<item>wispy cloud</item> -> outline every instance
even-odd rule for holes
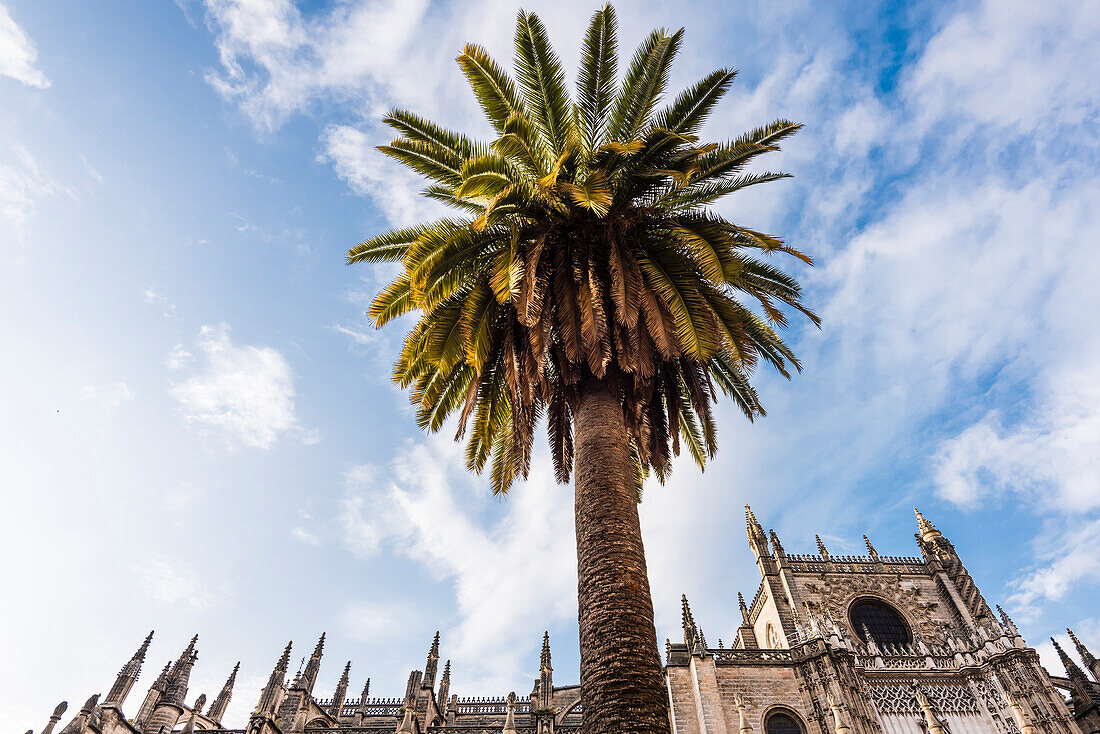
[[[196,610],[204,610],[225,603],[225,599],[209,590],[192,567],[184,563],[163,558],[152,558],[136,564],[133,568],[139,587],[150,600],[160,605],[186,605]]]
[[[207,72],[207,80],[226,98],[236,101],[258,127],[270,131],[279,127],[289,114],[302,110],[322,97],[347,97],[379,83],[402,64],[400,52],[421,19],[428,5],[426,0],[388,0],[377,2],[339,4],[323,17],[305,19],[291,0],[207,0],[207,13],[215,33],[222,69]]]
[[[144,301],[157,306],[162,309],[162,313],[165,318],[171,321],[182,321],[183,317],[179,312],[175,303],[169,299],[167,295],[160,289],[155,287],[147,287],[143,293]]]
[[[407,446],[385,473],[393,482],[377,479],[381,474],[368,466],[350,469],[338,519],[344,543],[355,555],[370,556],[384,546],[421,563],[430,573],[453,584],[458,622],[448,635],[450,654],[463,665],[465,681],[503,688],[521,672],[520,664],[544,627],[573,617],[576,578],[570,490],[556,485],[546,456],[535,456],[531,480],[515,488],[503,506],[491,498],[485,483],[467,477],[460,448],[445,435]],[[481,519],[486,512],[496,516],[486,524]]]
[[[25,236],[27,224],[39,201],[44,198],[62,193],[76,200],[77,194],[73,188],[56,180],[41,170],[33,155],[21,144],[15,143],[10,149],[12,159],[6,162],[0,162],[0,218],[6,221],[20,239]],[[2,6],[0,6],[0,24],[2,24]]]
[[[342,633],[350,639],[360,642],[380,643],[404,640],[409,632],[416,628],[420,621],[420,614],[408,604],[397,602],[384,602],[373,601],[350,603],[343,608],[339,615],[339,621]]]
[[[125,382],[117,382],[109,385],[94,385],[84,386],[81,391],[81,400],[95,402],[111,407],[115,407],[133,399],[134,393]]]
[[[28,86],[44,89],[50,87],[51,81],[36,67],[37,51],[35,45],[21,26],[17,24],[4,4],[0,4],[0,75],[12,78]]]
[[[285,357],[274,348],[232,344],[227,324],[203,325],[195,343],[203,361],[186,378],[171,384],[169,394],[175,399],[186,422],[201,431],[215,433],[232,448],[239,444],[267,449],[283,436],[294,437],[306,443],[318,441],[316,433],[300,425],[296,416],[293,372]],[[193,356],[180,346],[170,354],[169,364],[176,369],[186,369]]]

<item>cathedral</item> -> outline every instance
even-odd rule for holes
[[[866,556],[833,556],[818,537],[816,554],[787,554],[774,530],[767,534],[746,506],[747,535],[762,580],[750,604],[740,598],[740,626],[732,643],[711,648],[683,598],[683,641],[666,642],[665,672],[673,733],[684,734],[1100,734],[1100,661],[1070,632],[1085,670],[1055,642],[1066,676],[1049,673],[1000,607],[994,615],[949,540],[917,511],[917,556],[881,556],[866,537]],[[236,667],[208,707],[205,695],[189,696],[188,680],[197,658],[197,637],[161,671],[142,700],[126,701],[139,676],[152,633],[122,669],[106,696],[93,695],[59,731],[63,734],[161,734],[209,731],[237,734],[281,734],[394,732],[398,734],[548,734],[580,731],[581,711],[578,685],[554,685],[549,638],[543,637],[540,674],[527,697],[459,697],[452,694],[449,660],[439,675],[440,647],[437,633],[423,670],[412,670],[402,697],[371,698],[368,678],[359,698],[348,698],[350,662],[330,698],[314,691],[324,651],[324,634],[302,670],[288,678],[291,644],[282,651],[243,730],[225,728],[221,722],[233,692]],[[53,734],[68,706],[61,702],[40,734]]]

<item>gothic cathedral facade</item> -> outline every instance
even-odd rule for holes
[[[867,555],[833,557],[818,537],[816,555],[787,554],[774,531],[767,535],[746,506],[747,536],[762,579],[751,604],[740,601],[741,624],[731,645],[710,647],[683,598],[683,642],[666,642],[666,678],[673,734],[1100,734],[1100,663],[1071,632],[1083,669],[1055,642],[1066,676],[1049,674],[1003,610],[990,608],[948,539],[917,511],[919,557],[880,556],[865,536]],[[439,636],[433,641],[424,670],[411,671],[403,697],[371,698],[368,678],[359,698],[348,698],[350,662],[330,699],[313,695],[325,644],[323,634],[304,669],[288,680],[290,645],[282,652],[244,728],[229,728],[221,724],[236,680],[236,667],[208,708],[205,695],[190,698],[187,681],[197,658],[195,638],[159,675],[130,717],[122,709],[138,677],[152,633],[122,669],[103,701],[93,695],[59,734],[161,734],[215,731],[224,734],[301,734],[391,732],[399,734],[549,734],[579,731],[581,713],[578,685],[555,686],[548,637],[544,636],[539,677],[528,697],[460,697],[451,694],[450,662],[438,680]],[[40,734],[52,734],[67,709],[62,702]]]

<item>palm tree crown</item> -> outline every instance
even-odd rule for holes
[[[593,16],[584,41],[575,101],[567,93],[563,68],[537,15],[519,12],[515,37],[515,81],[477,45],[468,44],[457,59],[497,137],[486,144],[400,109],[384,119],[400,136],[381,150],[429,179],[424,195],[453,207],[458,215],[378,235],[348,251],[348,262],[399,261],[404,269],[376,298],[368,311],[378,327],[412,310],[420,313],[395,366],[394,380],[411,389],[420,427],[435,431],[457,410],[460,436],[468,432],[466,464],[479,473],[490,460],[493,489],[504,493],[516,477],[528,475],[535,426],[545,414],[557,480],[568,482],[573,464],[572,418],[579,392],[592,380],[610,384],[622,403],[638,485],[651,470],[663,481],[682,442],[701,467],[716,449],[712,409],[717,385],[750,419],[765,412],[748,377],[761,359],[786,376],[800,364],[773,327],[786,326],[785,305],[819,321],[802,303],[800,284],[766,259],[778,253],[812,261],[778,238],[732,223],[709,209],[720,197],[787,174],[746,171],[749,163],[801,127],[782,119],[726,142],[702,143],[696,133],[736,76],[732,69],[715,70],[659,109],[683,31],[654,30],[637,49],[621,82],[617,79],[616,23],[613,8],[606,6]]]

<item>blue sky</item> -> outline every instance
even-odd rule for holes
[[[373,233],[435,211],[415,196],[419,185],[372,149],[388,139],[377,119],[394,104],[488,136],[453,59],[471,39],[507,61],[516,4],[509,2],[206,0],[92,2],[3,0],[0,9],[0,426],[6,521],[1,537],[0,685],[11,697],[0,710],[3,730],[40,729],[58,699],[75,703],[106,687],[149,628],[157,630],[143,684],[198,631],[200,659],[190,691],[214,693],[238,658],[243,664],[228,723],[242,723],[286,640],[303,656],[323,629],[330,635],[319,689],[330,689],[350,657],[355,691],[369,675],[375,695],[397,695],[439,628],[458,695],[524,693],[536,675],[540,634],[550,629],[559,680],[576,680],[575,577],[569,489],[553,485],[545,450],[536,456],[532,478],[500,502],[463,470],[459,447],[417,432],[407,400],[387,379],[401,329],[374,332],[363,311],[387,273],[342,265],[345,249]],[[706,133],[720,139],[781,116],[805,122],[806,130],[768,163],[796,176],[721,205],[734,221],[781,234],[818,258],[818,267],[797,272],[824,321],[821,331],[798,324],[790,335],[807,369],[789,383],[764,373],[758,380],[770,416],[753,426],[724,405],[718,458],[703,475],[684,461],[668,486],[648,488],[642,510],[660,639],[679,635],[679,594],[688,593],[697,619],[713,639],[735,635],[737,590],[752,594],[758,581],[742,526],[744,502],[796,552],[809,552],[818,532],[834,553],[859,552],[866,532],[882,553],[913,555],[914,503],[952,539],[989,600],[1007,607],[1033,645],[1069,625],[1100,649],[1100,338],[1094,324],[1100,309],[1099,10],[1087,1],[941,3],[619,3],[623,54],[653,26],[687,27],[686,47],[674,74],[679,87],[724,64],[742,72]],[[592,3],[535,2],[566,62],[573,64]]]

